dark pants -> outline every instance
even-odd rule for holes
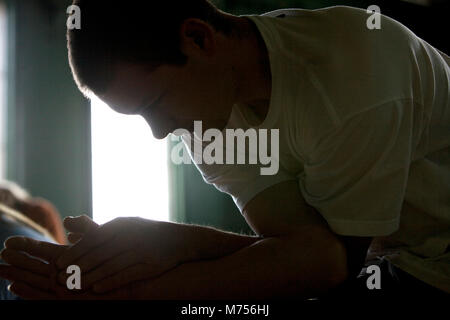
[[[449,300],[450,296],[449,294],[430,285],[414,277],[398,268],[388,261],[386,258],[382,257],[366,265],[378,265],[381,271],[380,282],[381,284],[380,289],[369,289],[367,285],[367,280],[373,273],[367,273],[366,268],[363,268],[358,276],[350,279],[318,300],[322,301],[344,301],[375,302],[398,302],[403,301],[408,302],[420,300],[441,301],[445,299]]]

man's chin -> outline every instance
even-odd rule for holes
[[[162,140],[166,138],[170,132],[164,131],[165,132],[152,131],[153,137],[158,140]]]

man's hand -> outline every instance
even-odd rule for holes
[[[64,220],[64,227],[69,231],[67,236],[69,243],[73,244],[77,242],[87,233],[97,229],[100,226],[96,223],[89,217],[85,215],[75,217],[66,217]]]
[[[0,276],[11,281],[12,283],[9,288],[9,290],[26,299],[48,299],[57,298],[57,292],[61,292],[56,284],[56,269],[53,264],[54,259],[67,247],[65,246],[39,241],[25,237],[11,237],[5,243],[5,248],[1,253],[2,259],[10,265],[0,264]]]
[[[12,282],[8,290],[25,299],[41,300],[70,299],[80,300],[127,299],[134,299],[139,298],[140,294],[133,294],[133,287],[123,288],[105,294],[99,295],[87,290],[71,290],[67,289],[66,284],[60,285],[56,282],[57,273],[57,269],[54,264],[59,255],[67,249],[67,246],[58,245],[46,242],[38,241],[30,238],[22,237],[11,237],[5,243],[5,248],[1,253],[3,260],[10,265],[0,264],[0,276]]]
[[[78,240],[75,244],[63,253],[56,261],[56,265],[60,270],[58,281],[62,284],[66,282],[67,275],[65,271],[69,265],[76,265],[80,267],[82,275],[82,287],[87,289],[94,285],[94,292],[106,292],[126,285],[136,281],[155,277],[175,267],[186,260],[188,256],[180,245],[182,240],[177,238],[177,234],[174,228],[175,224],[136,218],[118,218],[98,227],[91,227],[89,231],[82,235],[79,230],[80,225],[86,225],[86,218],[65,219],[65,227],[73,232],[69,237],[71,241]]]

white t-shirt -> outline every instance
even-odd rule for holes
[[[234,105],[227,128],[279,129],[279,157],[280,169],[276,175],[260,175],[260,165],[196,164],[206,182],[231,195],[241,211],[250,200],[266,188],[286,180],[297,179],[302,194],[307,202],[318,210],[335,233],[340,235],[382,237],[385,243],[382,252],[391,252],[390,260],[401,269],[438,288],[450,292],[450,126],[450,58],[416,36],[403,25],[385,16],[381,16],[381,29],[369,30],[365,24],[370,15],[364,10],[341,6],[315,10],[290,9],[274,11],[261,16],[247,15],[256,25],[268,47],[272,76],[272,92],[268,114],[262,124],[255,126],[256,116],[247,105]]]

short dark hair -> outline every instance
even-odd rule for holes
[[[233,26],[228,18],[208,0],[129,0],[122,2],[113,2],[105,0],[74,0],[73,5],[80,7],[81,17],[81,29],[67,29],[67,41],[69,61],[73,75],[79,89],[88,97],[92,92],[97,95],[104,93],[113,76],[115,66],[120,62],[132,62],[141,63],[153,69],[163,64],[176,65],[184,65],[187,61],[187,57],[181,52],[180,47],[179,29],[183,21],[188,18],[198,18],[208,23],[216,30],[228,35],[233,34]]]

